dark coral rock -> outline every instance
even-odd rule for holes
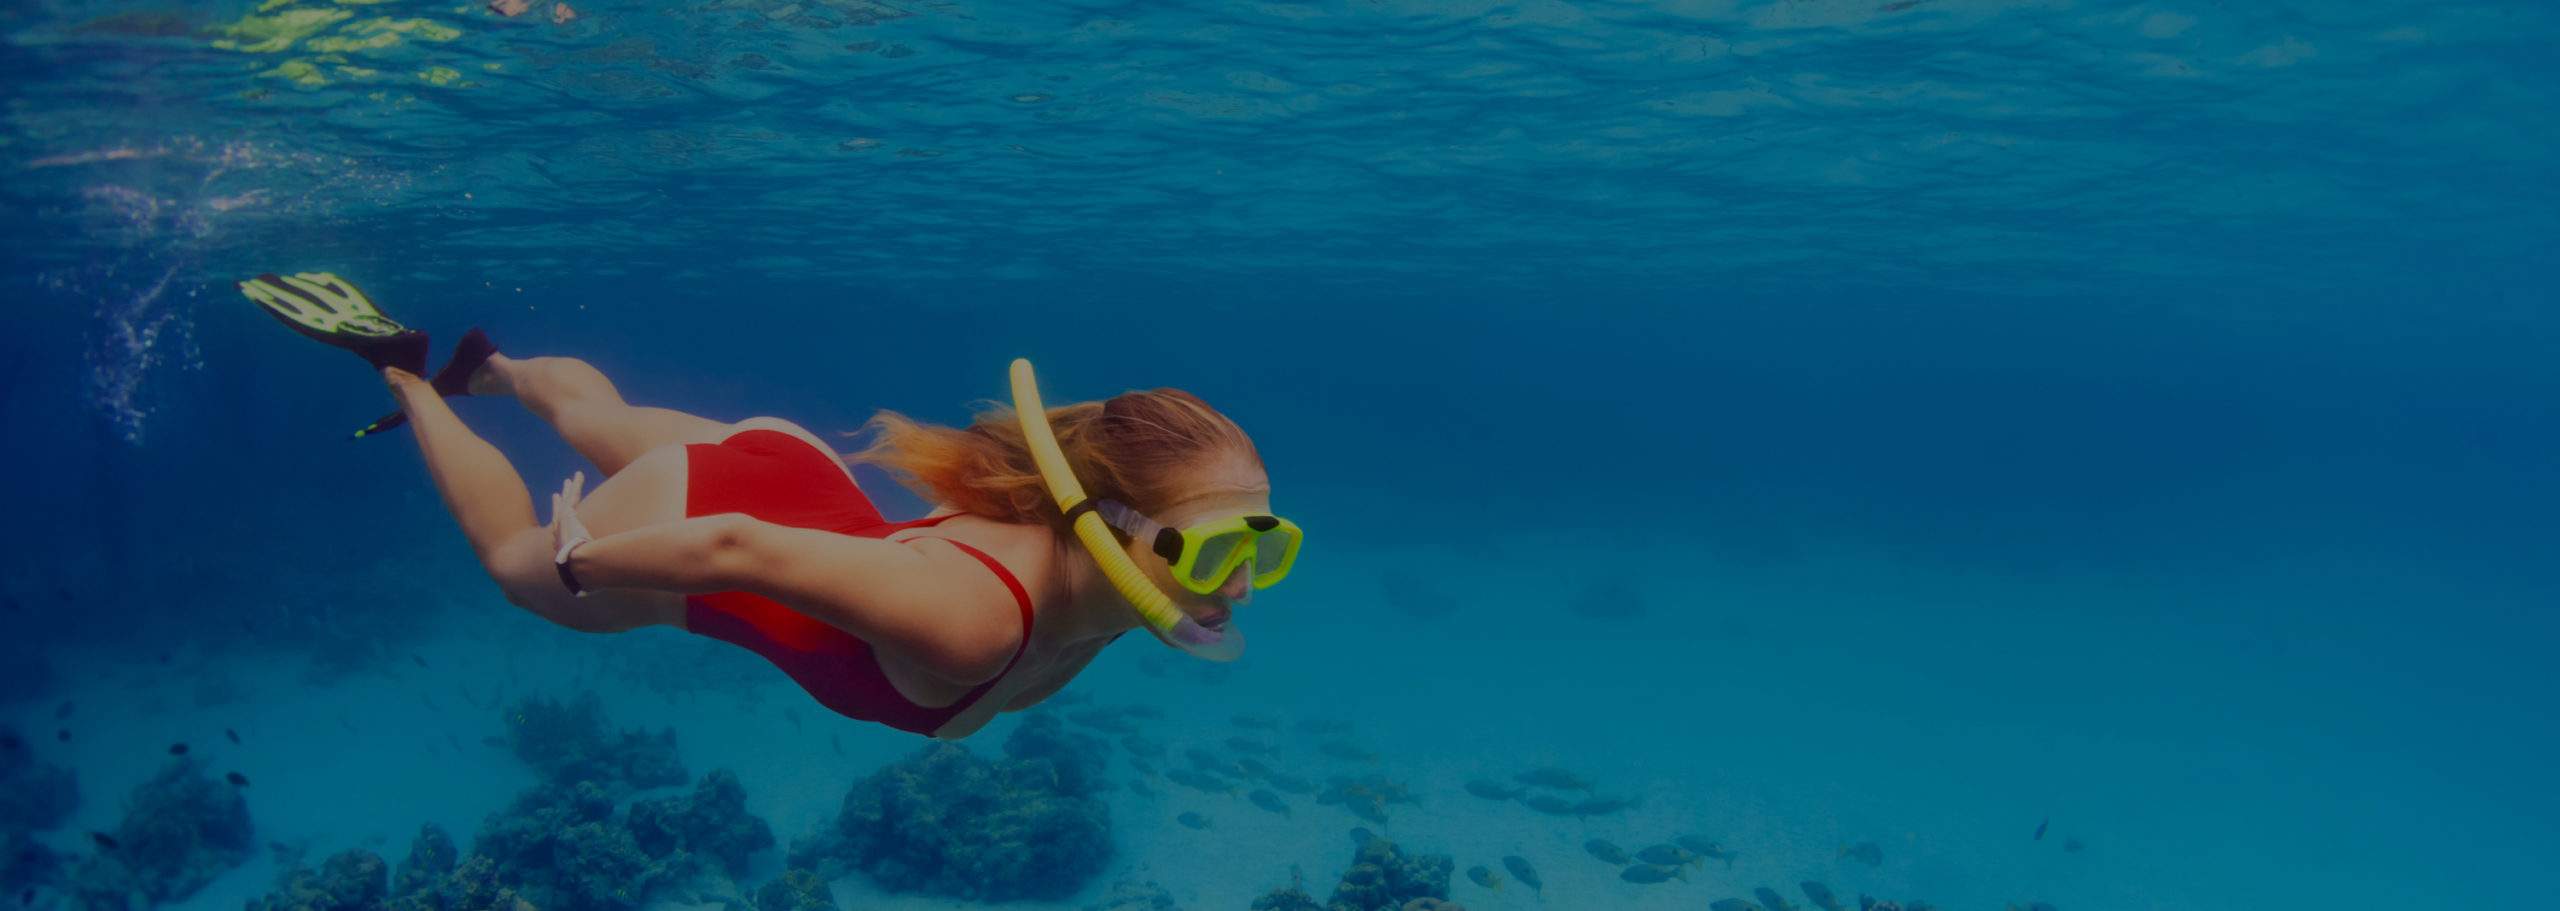
[[[1139,882],[1124,880],[1114,884],[1098,903],[1087,905],[1084,911],[1182,911],[1169,892],[1153,881]]]
[[[54,828],[66,820],[78,803],[76,777],[71,770],[39,761],[34,755],[33,746],[11,729],[0,728],[0,831],[16,830],[22,832]]]
[[[789,869],[780,877],[765,885],[755,896],[755,911],[837,911],[837,907],[827,882],[806,869]]]
[[[860,870],[889,891],[929,893],[979,901],[1058,900],[1074,894],[1105,868],[1113,851],[1107,807],[1090,795],[1063,790],[1054,766],[1045,761],[1010,760],[992,764],[955,744],[936,744],[863,780],[848,793],[838,818],[817,834],[794,845],[790,863],[829,877],[844,869]]]
[[[1346,870],[1326,906],[1329,911],[1397,911],[1411,901],[1424,898],[1446,900],[1453,861],[1448,855],[1405,856],[1391,841],[1373,837],[1359,847],[1350,868]]]
[[[670,879],[670,873],[641,850],[630,829],[613,818],[614,801],[597,782],[587,781],[571,786],[543,785],[522,794],[510,807],[486,819],[473,845],[473,860],[488,860],[495,885],[514,892],[543,911],[628,911],[639,906],[653,889]],[[450,878],[459,879],[475,865],[468,861]],[[475,897],[486,891],[474,882],[466,884]]]
[[[454,870],[459,855],[450,836],[440,827],[430,823],[422,826],[391,884],[392,895],[406,896],[436,888],[439,882]]]
[[[52,885],[60,875],[60,857],[24,830],[0,826],[0,895],[20,895],[36,887]]]
[[[534,911],[533,906],[505,884],[496,862],[485,856],[475,854],[462,860],[452,871],[434,883],[431,888],[399,897],[390,904],[389,911]]]
[[[125,818],[112,834],[115,847],[100,846],[73,874],[72,890],[84,911],[122,911],[186,898],[224,871],[247,860],[254,846],[254,830],[239,789],[207,774],[202,766],[189,757],[173,758],[160,774],[135,789],[128,798]]]
[[[379,856],[360,850],[352,850],[330,857],[318,871],[299,866],[289,869],[279,877],[277,888],[264,897],[247,903],[245,911],[380,911],[388,893],[388,867]]]
[[[1004,743],[1004,752],[1010,758],[1028,763],[1046,763],[1055,782],[1055,791],[1081,795],[1094,794],[1104,789],[1109,753],[1107,743],[1097,736],[1072,731],[1054,714],[1040,713],[1026,717]]]
[[[1251,911],[1325,911],[1324,906],[1316,902],[1314,898],[1296,884],[1269,892],[1257,899],[1251,906]]]
[[[750,856],[776,845],[768,824],[746,812],[744,791],[734,773],[718,769],[703,778],[691,796],[634,802],[626,821],[641,852],[671,868],[686,867],[696,860],[714,861],[733,879],[744,877]]]
[[[607,724],[599,698],[587,691],[570,703],[540,697],[525,699],[506,714],[508,740],[515,754],[549,783],[566,785],[592,781],[618,797],[633,791],[684,784],[688,777],[676,755],[673,730],[613,732]]]

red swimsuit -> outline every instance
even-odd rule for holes
[[[1003,678],[1003,672],[945,707],[925,707],[912,704],[891,685],[867,643],[845,631],[746,591],[688,596],[685,623],[691,632],[749,648],[782,669],[823,705],[846,716],[928,735],[971,707]],[[719,444],[688,444],[688,517],[740,512],[769,523],[879,539],[904,528],[937,525],[951,516],[888,522],[833,458],[799,437],[779,431],[757,428],[733,434]],[[942,537],[986,565],[1012,592],[1020,608],[1024,640],[1004,669],[1008,674],[1028,646],[1034,612],[1026,589],[1001,564],[975,547]]]

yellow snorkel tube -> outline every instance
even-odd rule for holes
[[[1044,481],[1080,541],[1095,560],[1109,581],[1135,609],[1145,625],[1164,643],[1201,658],[1219,662],[1233,661],[1242,654],[1243,636],[1231,627],[1207,628],[1183,613],[1128,555],[1102,516],[1098,514],[1072,471],[1048,421],[1030,361],[1016,357],[1009,367],[1015,410],[1027,446]]]

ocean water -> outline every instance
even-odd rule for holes
[[[1800,882],[1953,909],[2466,908],[2538,901],[2560,832],[2547,770],[2560,744],[2560,474],[2558,11],[2543,3],[1692,0],[1685,2],[985,3],[974,0],[577,0],[574,20],[418,0],[152,3],[16,0],[0,6],[0,412],[7,420],[0,722],[31,761],[76,774],[76,804],[42,826],[0,817],[0,834],[61,858],[7,906],[101,911],[66,885],[164,767],[239,774],[255,848],[140,906],[229,910],[265,897],[292,865],[358,849],[398,862],[426,822],[465,843],[537,778],[504,742],[521,699],[596,696],[613,725],[670,729],[688,778],[729,769],[777,841],[733,876],[649,891],[629,911],[712,911],[776,878],[854,786],[926,741],[828,714],[762,661],[672,630],[582,636],[510,608],[479,572],[406,439],[342,439],[392,403],[349,359],[283,332],[230,288],[260,271],[335,271],[443,341],[482,325],[510,352],[587,358],[639,403],[849,431],[880,407],[951,424],[1004,391],[1008,358],[1034,358],[1053,404],[1166,385],[1199,393],[1255,436],[1283,511],[1310,535],[1298,569],[1242,615],[1249,655],[1219,671],[1132,636],[1066,689],[1070,729],[1129,722],[1177,756],[1249,735],[1291,776],[1379,776],[1413,793],[1380,823],[1294,793],[1286,815],[1150,777],[1118,744],[1106,751],[1111,855],[1028,908],[1094,908],[1120,883],[1152,883],[1181,909],[1242,909],[1298,874],[1321,901],[1351,859],[1353,825],[1466,868],[1527,858],[1544,888],[1452,878],[1446,896],[1470,909],[1690,909]],[[457,404],[539,489],[586,465],[512,402]],[[1578,817],[1471,795],[1463,785],[1554,767],[1632,806]],[[1686,833],[1736,851],[1663,884],[1633,884],[1582,847],[1596,837],[1636,850]],[[828,883],[844,909],[976,908],[854,871]],[[896,519],[930,507],[866,468],[860,479]],[[988,757],[1025,721],[1010,716],[963,744]]]

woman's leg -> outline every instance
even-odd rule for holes
[[[500,451],[468,429],[426,381],[393,367],[383,372],[407,415],[433,482],[486,570],[512,602],[564,626],[588,632],[609,632],[682,621],[682,599],[667,593],[633,592],[595,593],[585,599],[572,596],[560,583],[553,562],[551,532],[537,521],[525,482]],[[660,518],[651,514],[667,511],[665,496],[649,496],[651,490],[668,488],[667,478],[610,478],[590,495],[579,513],[594,534],[607,534]],[[647,474],[678,473],[671,487],[682,490],[681,460],[659,458],[658,463],[673,466]]]
[[[475,395],[512,395],[549,424],[577,451],[610,478],[647,451],[669,444],[716,442],[729,435],[729,424],[670,409],[629,405],[605,375],[584,361],[566,357],[509,358],[495,354],[470,380],[469,391]]]

